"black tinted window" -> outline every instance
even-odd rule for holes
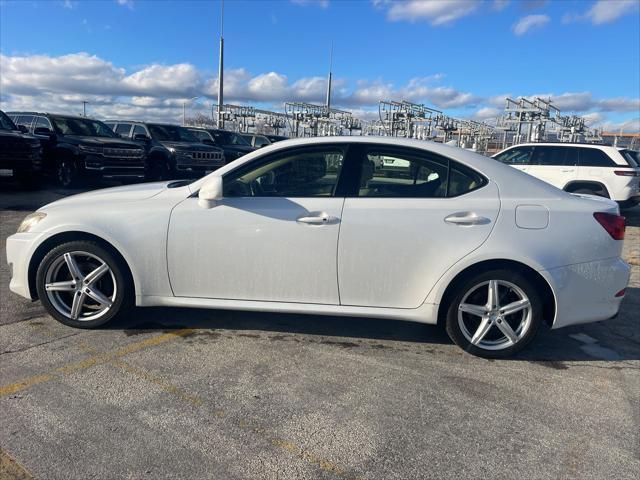
[[[277,154],[234,171],[224,177],[224,197],[325,197],[332,196],[337,184],[344,158],[344,152],[341,148],[330,146],[305,150],[298,149]]]
[[[34,117],[33,115],[20,115],[15,123],[18,125],[22,125],[26,127],[28,129],[30,128],[33,121]]]
[[[56,131],[61,134],[66,135],[88,136],[113,138],[116,136],[111,129],[105,124],[98,121],[85,118],[71,117],[59,117],[50,117],[52,120]]]
[[[16,128],[11,119],[6,115],[2,112],[0,110],[0,129],[5,130],[15,130]]]
[[[609,157],[605,152],[596,148],[580,148],[579,155],[579,160],[580,166],[604,167],[608,167],[615,166],[615,164]]]
[[[160,141],[167,141],[190,142],[198,142],[198,140],[191,131],[179,126],[158,124],[149,124],[148,128],[153,139]]]
[[[49,120],[45,117],[37,116],[35,119],[34,127],[34,131],[37,128],[46,128],[50,130],[52,130],[51,124],[50,124]]]
[[[564,166],[566,161],[567,153],[572,148],[544,146],[536,146],[531,161],[531,165],[552,166]]]
[[[146,130],[143,126],[139,125],[134,125],[133,131],[133,135],[141,134],[144,135],[148,135]]]
[[[477,189],[485,184],[485,180],[482,176],[470,169],[451,160],[450,162],[449,185],[447,195],[448,197],[452,197],[461,195]]]
[[[125,136],[129,136],[129,134],[131,130],[131,124],[118,124],[116,127],[115,132],[121,135]]]
[[[511,165],[529,165],[531,161],[531,157],[533,152],[533,147],[517,147],[501,153],[495,156],[496,159],[503,163]]]
[[[198,130],[188,130],[201,142],[206,140],[208,141],[212,141],[211,136],[206,131]]]
[[[623,157],[629,166],[636,168],[640,166],[640,152],[629,150],[620,150],[620,153]]]

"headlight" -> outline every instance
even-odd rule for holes
[[[96,146],[80,145],[79,148],[82,152],[86,153],[95,154],[102,154],[103,152],[103,148],[101,147]]]
[[[36,212],[29,215],[23,220],[18,229],[17,233],[29,232],[36,224],[46,217],[46,214],[41,212]]]

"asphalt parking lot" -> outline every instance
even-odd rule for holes
[[[434,478],[631,479],[640,476],[640,207],[629,212],[624,258],[633,265],[632,281],[620,315],[614,320],[542,333],[535,344],[513,360],[487,361],[464,354],[437,327],[393,321],[222,311],[159,309],[135,310],[128,321],[97,331],[73,330],[47,317],[39,303],[30,303],[8,292],[9,275],[5,259],[5,240],[29,212],[68,193],[54,188],[29,193],[0,183],[0,478],[30,479],[203,479],[393,479]]]

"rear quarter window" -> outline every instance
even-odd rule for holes
[[[615,167],[616,165],[614,161],[603,151],[599,149],[595,148],[579,148],[579,162],[580,166],[595,167]]]

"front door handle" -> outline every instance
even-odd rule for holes
[[[302,223],[313,225],[317,225],[332,224],[337,223],[338,219],[329,215],[325,213],[321,213],[321,214],[305,216],[297,218],[297,222]]]
[[[446,217],[444,220],[447,223],[464,226],[481,225],[490,223],[490,219],[480,216],[473,212],[457,212]]]

